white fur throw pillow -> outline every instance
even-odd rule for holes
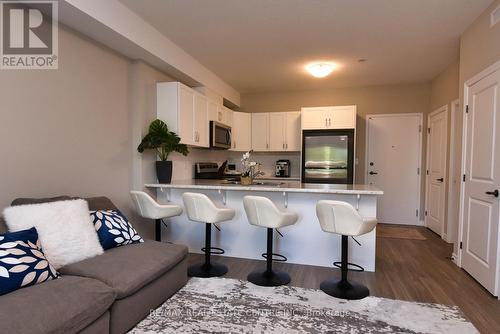
[[[82,199],[71,200],[46,203],[14,206],[6,208],[3,213],[7,226],[11,232],[28,229],[34,226],[37,230],[43,251],[46,257],[56,270],[66,265],[74,263],[103,253],[103,249],[100,243],[96,232],[90,217],[88,203]]]

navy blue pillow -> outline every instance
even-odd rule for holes
[[[58,278],[59,274],[56,271],[50,264],[43,253],[41,248],[36,229],[34,228],[5,234],[0,234],[0,295],[6,294],[15,290],[25,287],[30,286]]]
[[[95,228],[98,234],[99,240],[104,250],[133,243],[142,243],[144,241],[124,216],[119,210],[91,210],[90,213]]]

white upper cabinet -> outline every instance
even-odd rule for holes
[[[269,151],[285,151],[285,113],[281,112],[274,112],[269,114]]]
[[[226,107],[223,106],[221,107],[222,111],[222,123],[232,127],[233,125],[233,115],[234,111]]]
[[[264,113],[252,114],[252,148],[256,151],[300,151],[301,134],[300,123],[301,112],[273,112],[271,113]]]
[[[209,131],[208,108],[207,101],[206,97],[197,93],[194,97],[194,139],[195,145],[202,147],[209,147]]]
[[[233,111],[225,106],[221,105],[216,102],[212,100],[208,100],[208,115],[210,121],[214,121],[230,126],[232,126],[233,120]]]
[[[207,104],[209,121],[212,121],[221,122],[222,118],[222,114],[220,106],[218,103],[212,100],[208,100]]]
[[[320,107],[302,108],[301,121],[302,125],[302,129],[306,130],[323,129],[347,129],[356,128],[356,105],[351,106]]]
[[[209,142],[208,137],[208,131],[209,127],[208,120],[208,103],[206,97],[190,88],[178,82],[157,83],[157,118],[163,120],[168,126],[170,130],[176,132],[180,137],[182,143],[193,146],[204,147],[208,147]]]
[[[251,113],[251,119],[252,127],[251,125],[252,141],[252,149],[256,151],[269,151],[269,113]]]
[[[232,139],[232,146],[231,150],[236,151],[248,151],[252,149],[252,135],[251,131],[252,115],[249,113],[237,112],[233,112]]]
[[[285,112],[285,122],[284,126],[285,136],[285,151],[301,151],[301,112]]]

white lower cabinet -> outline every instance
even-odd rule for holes
[[[252,134],[251,130],[252,116],[250,113],[238,112],[233,112],[232,114],[233,118],[232,123],[232,148],[229,150],[236,151],[248,151],[252,149]]]

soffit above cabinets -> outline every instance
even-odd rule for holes
[[[205,86],[216,92],[235,105],[240,106],[240,93],[193,57],[161,33],[149,23],[132,11],[118,0],[66,0],[59,2],[59,21],[64,24],[131,59],[144,61],[190,86]]]

